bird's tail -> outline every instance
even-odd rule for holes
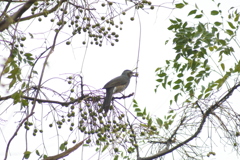
[[[106,98],[105,96],[104,101],[102,107],[102,108],[105,112],[106,113],[107,113],[110,107],[111,99],[112,99],[113,89],[112,88],[110,89],[106,89]]]

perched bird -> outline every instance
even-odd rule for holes
[[[130,82],[130,78],[133,76],[137,76],[130,70],[124,70],[122,74],[121,75],[109,81],[103,88],[104,89],[106,89],[106,96],[103,103],[102,108],[105,112],[106,113],[107,113],[110,107],[110,104],[112,99],[112,95],[116,93],[119,93],[125,90],[129,84]]]

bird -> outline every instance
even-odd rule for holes
[[[104,85],[103,89],[106,89],[106,96],[105,96],[103,104],[101,108],[107,113],[110,107],[110,105],[112,98],[113,94],[122,92],[123,91],[127,88],[130,82],[131,77],[133,76],[137,76],[137,74],[136,74],[130,70],[124,70],[121,75],[111,80],[107,83]]]

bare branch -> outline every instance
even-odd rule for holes
[[[67,0],[61,0],[58,4],[57,2],[57,6],[56,4],[52,9],[48,10],[46,10],[37,14],[36,14],[26,17],[19,19],[19,22],[31,19],[37,17],[44,15],[45,13],[49,13],[47,14],[52,13],[58,9],[62,4],[62,3],[66,1]]]
[[[165,155],[172,152],[178,148],[186,144],[198,136],[202,130],[207,118],[208,118],[211,113],[216,109],[229,98],[232,94],[240,85],[240,84],[237,84],[229,90],[227,94],[224,96],[218,101],[213,105],[207,109],[207,111],[203,114],[202,119],[200,123],[198,128],[194,134],[184,141],[175,146],[170,149],[166,149],[166,148],[163,150],[154,155],[147,157],[142,157],[144,158],[139,157],[138,160],[151,160]]]
[[[6,148],[4,160],[8,159],[7,158],[10,145],[11,142],[17,134],[19,130],[25,121],[35,113],[33,112],[30,113],[30,114],[23,119],[17,128],[13,135],[10,139],[7,145],[7,148]]]
[[[9,16],[6,14],[5,13],[6,19],[1,21],[0,24],[0,32],[4,31],[6,29],[12,24],[18,21],[18,20],[22,15],[22,14],[30,8],[34,2],[38,1],[36,0],[30,0],[24,4],[18,11],[13,14],[14,15]]]
[[[56,156],[51,156],[44,159],[45,160],[58,160],[59,159],[67,156],[71,153],[77,149],[83,144],[85,140],[89,138],[88,136],[87,138],[86,138],[82,141],[78,143],[74,146],[71,148],[70,148],[64,152],[60,154],[54,155]]]

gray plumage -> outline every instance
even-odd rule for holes
[[[106,89],[106,96],[103,103],[102,108],[105,112],[106,113],[107,113],[110,107],[110,104],[112,99],[112,95],[116,93],[119,93],[125,90],[129,84],[130,83],[130,79],[133,75],[133,72],[130,70],[125,70],[121,75],[121,76],[115,78],[109,81],[103,88],[104,89]]]

